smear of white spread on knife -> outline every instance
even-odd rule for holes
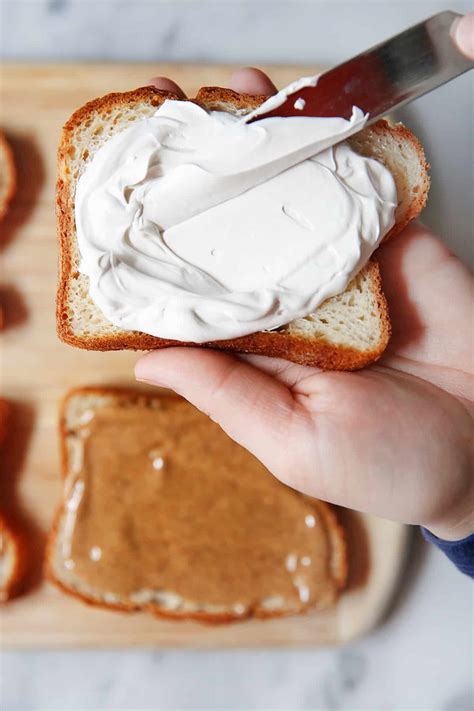
[[[243,336],[263,329],[273,329],[312,312],[327,298],[344,291],[394,223],[396,188],[390,172],[379,162],[356,154],[343,140],[361,129],[368,118],[355,106],[350,121],[340,118],[293,117],[264,119],[248,124],[249,118],[274,108],[293,92],[317,81],[313,76],[295,83],[243,118],[221,111],[207,111],[190,102],[166,100],[152,117],[140,120],[111,138],[95,154],[78,182],[75,205],[77,236],[81,259],[80,271],[89,277],[91,298],[113,324],[123,328],[181,341],[203,342]]]

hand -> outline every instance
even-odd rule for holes
[[[326,372],[280,360],[258,356],[237,356],[196,348],[169,348],[145,354],[136,364],[136,379],[175,390],[211,417],[235,440],[255,455],[278,479],[298,490],[330,502],[404,522],[422,524],[443,539],[460,539],[472,531],[473,482],[471,473],[472,397],[472,354],[471,350],[472,280],[468,271],[428,229],[416,223],[377,251],[392,320],[393,336],[385,355],[376,365],[356,373]],[[267,76],[255,69],[242,69],[233,76],[229,85],[235,90],[251,94],[272,93],[276,89]],[[152,81],[157,87],[184,93],[168,79],[159,78]]]

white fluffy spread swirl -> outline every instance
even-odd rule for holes
[[[314,311],[327,298],[343,291],[394,223],[396,188],[391,174],[381,163],[357,154],[342,140],[361,129],[367,118],[355,107],[350,122],[340,118],[267,118],[248,124],[249,116],[240,117],[221,111],[206,111],[191,102],[166,100],[150,118],[142,119],[109,139],[95,154],[78,181],[75,203],[76,228],[81,260],[80,271],[88,276],[90,297],[112,323],[126,330],[136,330],[164,338],[200,343],[242,336],[264,329],[274,329]],[[272,96],[271,107],[279,99]]]

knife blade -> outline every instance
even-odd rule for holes
[[[357,106],[369,115],[367,125],[377,120],[385,114],[410,102],[473,68],[474,62],[463,55],[455,46],[451,36],[452,23],[462,15],[451,11],[443,11],[379,44],[319,76],[316,86],[307,86],[288,95],[280,105],[268,111],[249,118],[248,123],[271,117],[296,116],[339,117],[350,119],[353,106]]]

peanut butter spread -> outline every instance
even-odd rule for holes
[[[217,425],[187,403],[176,398],[144,398],[84,410],[67,433],[68,468],[66,497],[55,546],[55,567],[68,585],[111,603],[157,604],[171,610],[231,611],[243,615],[256,608],[296,610],[315,604],[330,604],[338,589],[331,573],[332,553],[326,522],[316,503],[278,482],[252,455],[232,441]]]

